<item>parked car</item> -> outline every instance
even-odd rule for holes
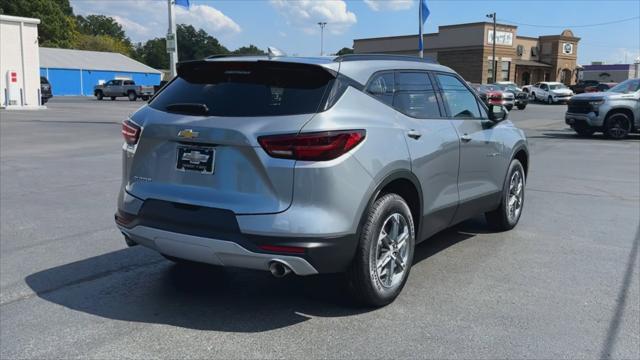
[[[520,110],[524,110],[528,103],[528,99],[529,95],[521,89],[516,86],[512,83],[508,82],[499,82],[495,84],[502,92],[511,93],[514,97],[514,105]]]
[[[598,85],[585,88],[585,92],[603,92],[607,91],[618,84],[619,83],[612,82],[608,82],[610,83],[599,83]]]
[[[529,88],[530,97],[535,100],[545,102],[549,104],[552,104],[560,102],[567,102],[574,95],[572,91],[563,84],[559,82],[542,82],[534,85]]]
[[[513,94],[509,92],[502,91],[498,86],[494,85],[487,85],[479,84],[474,86],[474,88],[479,96],[487,106],[492,105],[503,105],[509,112],[513,107],[515,98]]]
[[[637,132],[640,128],[640,78],[626,80],[605,92],[585,93],[574,96],[568,103],[568,109],[565,116],[565,122],[581,136],[590,136],[597,131],[601,131],[608,137],[614,139],[623,139],[631,132]]]
[[[41,104],[45,104],[49,99],[53,98],[51,85],[46,77],[42,76],[40,76]]]
[[[578,94],[583,93],[587,91],[586,89],[590,87],[595,87],[596,85],[597,87],[600,82],[596,80],[582,80],[577,83],[573,85],[570,86],[570,89],[575,93],[573,94]]]
[[[349,292],[367,306],[382,306],[393,301],[406,283],[413,262],[414,246],[445,228],[484,212],[489,225],[504,231],[517,225],[523,208],[528,161],[527,141],[523,132],[506,119],[507,111],[500,105],[485,106],[460,76],[448,68],[413,57],[386,55],[348,55],[332,58],[248,57],[220,57],[178,64],[177,78],[123,123],[123,178],[115,220],[128,245],[142,244],[179,263],[189,261],[270,271],[275,276],[346,272]]]
[[[154,95],[154,86],[148,86],[136,85],[133,80],[127,80],[115,79],[109,81],[102,85],[96,85],[94,88],[94,94],[97,100],[101,100],[105,97],[110,97],[112,101],[119,97],[126,97],[131,101],[135,101],[139,98],[146,101]]]

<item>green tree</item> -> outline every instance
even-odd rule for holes
[[[166,38],[156,38],[147,41],[143,44],[139,42],[135,47],[133,56],[137,60],[151,67],[158,69],[169,69],[169,56],[166,50]]]
[[[130,43],[121,25],[115,21],[112,17],[108,17],[103,15],[89,15],[86,17],[79,15],[76,18],[78,31],[84,34],[91,35],[105,35],[126,43]]]
[[[232,52],[232,54],[237,55],[264,55],[267,53],[253,45],[248,45],[250,46],[244,46],[237,49]]]
[[[202,59],[210,55],[229,54],[229,50],[227,48],[220,44],[218,40],[210,35],[205,31],[201,29],[197,30],[191,25],[178,24],[177,29],[178,55],[180,61]]]
[[[130,44],[121,41],[111,36],[105,35],[93,35],[79,34],[75,42],[74,48],[82,50],[102,51],[109,52],[115,52],[120,53],[126,56],[131,56],[133,50]]]
[[[42,23],[38,26],[39,42],[41,46],[71,48],[77,36],[76,26],[73,16],[69,0],[0,0],[0,12],[9,15],[36,18],[40,19]]]
[[[340,56],[349,54],[353,54],[354,52],[355,51],[351,48],[343,47],[343,48],[339,50],[336,54],[336,55]]]

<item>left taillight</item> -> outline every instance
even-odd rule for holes
[[[125,120],[122,124],[121,132],[126,143],[130,145],[134,145],[138,142],[141,130],[141,128],[136,124],[129,120]]]
[[[272,157],[308,161],[324,161],[334,159],[346,153],[355,147],[364,140],[366,134],[366,130],[342,130],[338,131],[332,131],[309,133],[291,134],[267,136],[262,136],[257,139],[264,150]]]

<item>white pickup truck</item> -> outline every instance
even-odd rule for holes
[[[133,80],[113,79],[115,80],[110,80],[104,84],[94,86],[94,94],[97,99],[101,100],[105,97],[110,97],[112,101],[119,97],[127,97],[130,101],[134,101],[140,98],[145,101],[152,97],[154,93],[154,87],[150,86],[136,85]]]
[[[567,87],[562,83],[558,82],[541,82],[534,85],[524,87],[523,90],[529,93],[531,99],[544,102],[551,104],[562,102],[567,103],[574,94],[572,90]]]

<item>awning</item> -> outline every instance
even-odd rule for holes
[[[531,60],[526,60],[516,59],[513,61],[515,65],[523,66],[538,67],[543,67],[547,68],[552,66],[551,65]]]

